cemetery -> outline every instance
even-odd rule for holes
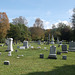
[[[0,13],[0,75],[75,75],[75,4],[74,0],[35,0],[1,0],[0,3],[0,8],[1,6]]]
[[[39,45],[37,40],[37,42],[24,41],[23,43],[18,43],[14,45],[12,39],[13,38],[9,38],[7,39],[8,41],[8,45],[6,45],[0,46],[0,66],[1,70],[0,71],[0,75],[8,75],[6,74],[13,75],[60,75],[58,74],[62,75],[67,75],[68,73],[68,75],[72,74],[74,75],[75,73],[74,68],[75,70],[75,52],[73,51],[69,51],[69,50],[71,47],[71,42],[70,44],[66,44],[65,46],[65,44],[61,45],[60,46],[59,48],[58,45],[60,44],[55,43],[55,45],[53,42],[53,45],[51,40],[51,44],[44,44],[44,42],[42,46],[41,43]],[[72,45],[72,48],[74,49],[73,47],[75,47],[75,45]],[[0,43],[3,44],[5,43]],[[8,50],[10,51],[5,51]],[[67,51],[69,52],[66,52]],[[62,53],[59,53],[60,52]],[[64,73],[65,71],[65,74]]]

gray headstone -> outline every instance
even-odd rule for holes
[[[29,48],[28,43],[28,41],[23,41],[23,46],[25,46],[25,48]]]
[[[4,65],[10,65],[10,62],[8,61],[4,61]]]
[[[17,48],[20,48],[18,45]]]
[[[15,50],[15,52],[18,52],[18,50]]]
[[[67,49],[67,45],[62,45],[62,53],[68,53]]]
[[[56,48],[53,44],[51,47],[50,45],[50,53],[48,57],[48,58],[53,59],[57,59],[56,54]]]
[[[21,46],[20,49],[25,49],[25,46]]]
[[[38,44],[41,45],[41,41],[39,40],[38,39]]]
[[[57,51],[57,55],[61,55],[61,52],[59,51]]]
[[[44,54],[40,54],[40,58],[44,58]]]
[[[75,42],[70,42],[69,45],[69,51],[75,51]]]
[[[59,40],[57,36],[57,44],[59,44]]]
[[[62,57],[63,60],[66,60],[67,58],[66,54],[65,56],[64,54]]]

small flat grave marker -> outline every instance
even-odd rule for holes
[[[44,58],[44,54],[40,54],[40,58]]]
[[[10,65],[10,62],[8,61],[4,61],[4,65]]]
[[[66,54],[65,56],[64,54],[62,57],[63,60],[66,60],[67,58]]]
[[[21,46],[20,49],[25,49],[25,46]]]

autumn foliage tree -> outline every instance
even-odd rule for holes
[[[32,40],[43,40],[44,38],[44,30],[42,28],[38,27],[32,27],[30,28],[31,36]]]
[[[0,41],[4,38],[6,37],[7,31],[7,29],[8,31],[10,27],[8,18],[5,12],[0,12]]]

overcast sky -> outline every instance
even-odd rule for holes
[[[36,18],[39,18],[43,20],[44,21],[44,25],[45,29],[47,29],[51,28],[51,25],[54,24],[55,24],[61,21],[66,22],[64,23],[70,22],[70,21],[69,17],[70,19],[72,14],[72,9],[75,8],[75,0],[0,0],[0,12],[6,12],[6,13],[8,17],[10,22],[12,22],[12,19],[17,17],[21,16],[25,17],[28,21],[28,25],[29,27],[33,26],[34,23]]]

